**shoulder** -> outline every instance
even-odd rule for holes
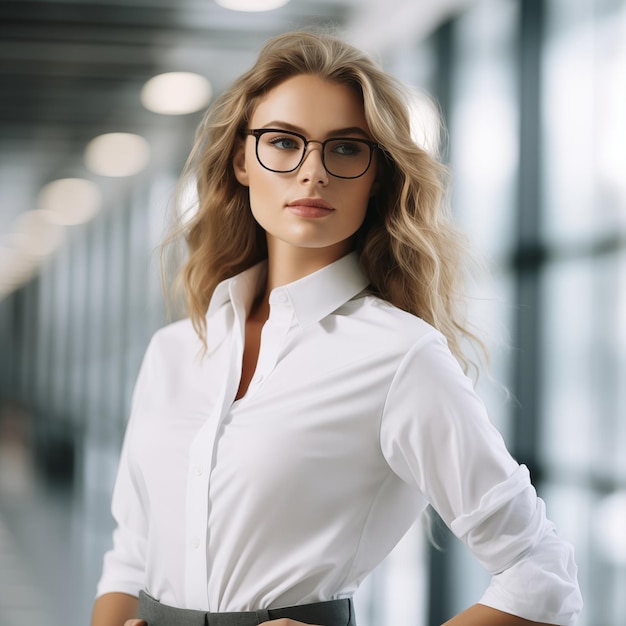
[[[162,327],[153,334],[143,358],[135,388],[135,403],[140,400],[144,404],[153,404],[171,396],[174,390],[181,388],[186,380],[193,381],[202,367],[202,344],[189,319],[184,319]]]
[[[142,370],[153,371],[157,368],[161,368],[165,365],[175,367],[179,364],[196,358],[201,353],[202,344],[189,319],[183,319],[160,328],[152,335],[143,359]]]
[[[161,349],[166,349],[178,346],[190,344],[199,345],[198,337],[189,318],[185,318],[169,324],[158,329],[153,335],[150,342],[150,347],[155,346]]]
[[[427,322],[413,314],[403,310],[383,299],[374,295],[366,293],[349,302],[343,307],[344,311],[367,327],[366,331],[369,338],[377,337],[384,341],[394,343],[399,342],[407,350],[416,343],[425,340],[445,340],[440,332]]]
[[[446,337],[437,329],[426,321],[411,313],[402,310],[385,300],[373,295],[367,294],[363,297],[357,298],[352,301],[357,316],[361,316],[368,326],[365,330],[366,338],[382,352],[394,354],[397,360],[395,378],[407,378],[413,381],[418,378],[422,381],[427,381],[426,385],[431,391],[439,387],[444,391],[454,380],[464,388],[473,388],[473,384],[450,349]]]

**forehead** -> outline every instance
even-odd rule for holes
[[[268,125],[275,121],[283,121],[312,133],[330,132],[334,129],[357,127],[368,130],[362,99],[356,90],[346,85],[315,76],[305,74],[288,78],[270,90],[260,99],[251,117],[250,126],[256,128]]]

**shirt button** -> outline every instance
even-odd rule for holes
[[[203,468],[201,465],[197,465],[195,469],[195,472],[198,477],[200,477],[203,473]]]
[[[200,543],[200,541],[198,537],[194,537],[192,543],[193,547],[196,549],[199,547]]]
[[[281,303],[286,303],[287,301],[287,294],[281,291],[276,294],[276,302]]]

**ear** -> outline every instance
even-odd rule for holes
[[[233,168],[235,176],[240,184],[244,186],[249,186],[249,178],[246,165],[245,142],[239,141],[233,157]]]

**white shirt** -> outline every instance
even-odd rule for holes
[[[113,548],[106,556],[97,595],[115,591],[137,595],[141,588],[168,605],[209,611],[235,611],[289,605],[351,596],[365,576],[386,556],[429,502],[493,576],[481,603],[534,620],[566,625],[573,624],[581,604],[571,546],[557,538],[524,468],[514,461],[440,333],[423,321],[366,292],[367,282],[354,252],[331,265],[270,293],[270,317],[263,328],[256,372],[244,397],[235,401],[241,372],[245,317],[264,281],[265,267],[262,263],[218,285],[206,314],[209,351],[202,359],[199,341],[188,319],[168,326],[155,334],[145,356],[136,386],[112,504],[117,525]]]

